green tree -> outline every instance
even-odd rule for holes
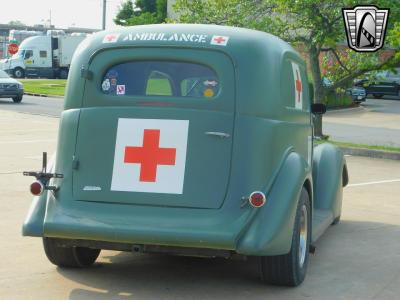
[[[167,0],[137,0],[133,2],[130,0],[126,0],[121,6],[114,21],[117,25],[129,26],[145,24],[150,24],[161,23],[165,22],[167,14]]]
[[[114,23],[118,25],[125,25],[126,22],[134,15],[134,11],[133,4],[131,0],[127,0],[120,5],[118,12],[115,18],[114,19]]]
[[[337,45],[346,41],[341,9],[355,6],[359,2],[352,0],[253,0],[177,0],[175,8],[179,16],[179,21],[186,23],[206,23],[245,27],[269,32],[280,37],[294,46],[302,48],[306,54],[314,85],[314,98],[316,103],[321,103],[329,91],[342,87],[346,87],[357,77],[369,71],[392,67],[400,63],[399,51],[400,7],[397,0],[386,0],[366,1],[362,4],[372,3],[378,7],[391,9],[388,25],[388,35],[387,40],[396,52],[382,62],[379,58],[379,51],[374,53],[359,53],[352,51],[346,51],[347,55],[337,51]],[[333,85],[328,87],[323,85],[321,66],[319,58],[322,52],[331,52],[337,61],[332,66],[328,74],[333,81]],[[316,118],[315,125],[315,136],[322,136],[322,118]]]
[[[13,21],[9,21],[8,24],[8,25],[15,26],[26,26],[25,24],[18,20],[11,20]]]
[[[136,0],[135,2],[135,6],[141,9],[141,11],[145,12],[149,12],[153,13],[156,12],[156,0]]]

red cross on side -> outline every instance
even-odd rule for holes
[[[300,102],[302,89],[302,85],[298,71],[296,69],[296,79],[295,83],[296,87],[295,88],[298,94],[298,97],[296,97],[298,102]]]
[[[124,163],[136,163],[140,164],[140,182],[156,182],[157,169],[158,165],[175,165],[176,155],[176,148],[159,148],[160,130],[146,129],[144,131],[143,147],[133,147],[129,146],[125,147]]]
[[[226,41],[223,37],[219,36],[220,37],[214,38],[214,41],[219,44],[224,43]]]

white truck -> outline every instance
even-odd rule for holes
[[[4,59],[0,61],[0,68],[16,78],[29,77],[59,78],[63,79],[67,78],[72,57],[78,45],[84,40],[86,36],[77,35],[53,36],[45,35],[47,36],[35,36],[25,39],[21,44],[17,53],[8,59]]]

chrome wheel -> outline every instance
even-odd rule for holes
[[[299,241],[299,253],[298,251],[299,259],[299,267],[303,267],[306,257],[308,234],[308,211],[306,205],[303,204],[301,211],[300,222],[300,227],[299,236],[300,234]]]

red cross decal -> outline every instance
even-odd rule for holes
[[[302,84],[301,82],[300,77],[297,70],[296,71],[296,79],[295,83],[296,87],[295,88],[298,94],[297,101],[300,101],[301,97],[302,88]]]
[[[219,36],[219,37],[214,38],[214,40],[216,43],[220,44],[226,41],[223,37]]]
[[[129,146],[125,147],[124,163],[135,163],[140,164],[140,182],[156,182],[157,169],[158,165],[175,165],[176,155],[176,148],[159,148],[160,130],[146,129],[144,131],[143,147],[135,147]]]
[[[111,42],[112,41],[115,39],[115,35],[107,35],[106,37],[107,41]]]

